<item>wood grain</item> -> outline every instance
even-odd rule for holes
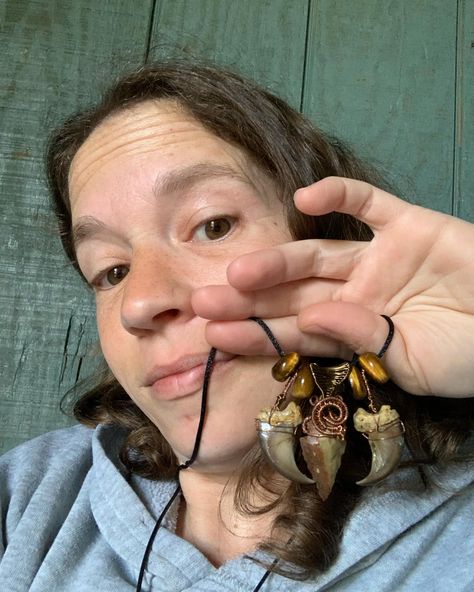
[[[474,222],[474,2],[470,0],[458,0],[457,55],[457,68],[455,118],[455,126],[454,180],[453,193],[453,214]]]
[[[402,194],[418,203],[447,212],[451,212],[453,168],[456,37],[456,3],[443,0],[366,0],[362,2],[347,2],[343,0],[322,0],[312,3],[305,85],[304,110],[317,124],[349,142],[385,172]]]
[[[51,127],[67,114],[97,98],[101,87],[122,69],[144,61],[152,6],[149,0],[133,3],[123,0],[102,3],[91,0],[32,1],[13,0],[0,3],[1,34],[0,103],[0,254],[0,361],[2,384],[0,395],[0,451],[40,433],[69,423],[59,410],[60,399],[76,381],[89,373],[99,361],[94,349],[96,334],[92,300],[66,261],[60,246],[45,186],[42,160],[45,140]]]
[[[186,0],[165,1],[161,0],[157,5],[151,39],[150,58],[175,57],[186,59],[207,60],[227,67],[253,79],[270,90],[274,91],[296,108],[300,108],[304,63],[308,5],[308,0],[200,0],[194,3]]]

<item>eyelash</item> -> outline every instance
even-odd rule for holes
[[[129,268],[125,265],[114,265],[102,271],[92,279],[89,283],[92,288],[97,291],[102,291],[107,290],[112,288],[116,285],[121,282],[121,280],[115,284],[111,284],[106,287],[100,285],[110,272],[116,269],[127,269],[124,277],[128,274]]]

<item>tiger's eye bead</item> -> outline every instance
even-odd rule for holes
[[[361,374],[357,367],[353,366],[348,377],[349,382],[352,390],[353,396],[356,400],[364,399],[367,395],[367,389]]]
[[[284,382],[294,371],[297,367],[300,361],[300,357],[298,353],[292,352],[283,356],[276,362],[272,368],[272,375],[274,379],[280,382]]]
[[[375,353],[371,352],[367,352],[359,356],[358,359],[359,364],[366,373],[375,381],[379,383],[384,383],[389,380],[389,376],[380,359]]]
[[[295,398],[300,399],[309,398],[314,390],[315,384],[313,376],[309,365],[304,365],[298,369],[291,391],[291,395]]]

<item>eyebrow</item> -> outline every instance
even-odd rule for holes
[[[224,177],[232,178],[253,186],[253,184],[248,177],[227,165],[221,165],[210,163],[200,163],[184,167],[169,172],[164,175],[157,178],[154,185],[154,192],[157,196],[161,194],[167,195],[188,189],[195,184],[204,180],[215,178]]]
[[[197,164],[183,167],[169,172],[162,176],[158,176],[154,183],[153,192],[155,196],[164,195],[168,195],[185,190],[202,181],[217,178],[231,178],[255,187],[250,178],[227,165],[219,165],[211,163],[199,163]],[[103,222],[92,216],[83,216],[73,225],[72,232],[72,240],[75,250],[83,243],[97,236],[109,233],[110,229]]]
[[[75,250],[77,250],[78,246],[88,240],[92,240],[96,235],[107,233],[108,230],[105,224],[104,224],[93,216],[84,216],[79,219],[77,223],[73,225],[72,232],[72,240]]]

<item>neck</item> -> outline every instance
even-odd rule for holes
[[[190,468],[180,472],[180,480],[183,496],[178,519],[177,534],[197,547],[214,565],[218,566],[239,555],[252,552],[262,540],[270,536],[275,515],[274,511],[255,516],[242,515],[234,509],[234,497],[236,489],[236,478],[217,474],[201,473]]]

